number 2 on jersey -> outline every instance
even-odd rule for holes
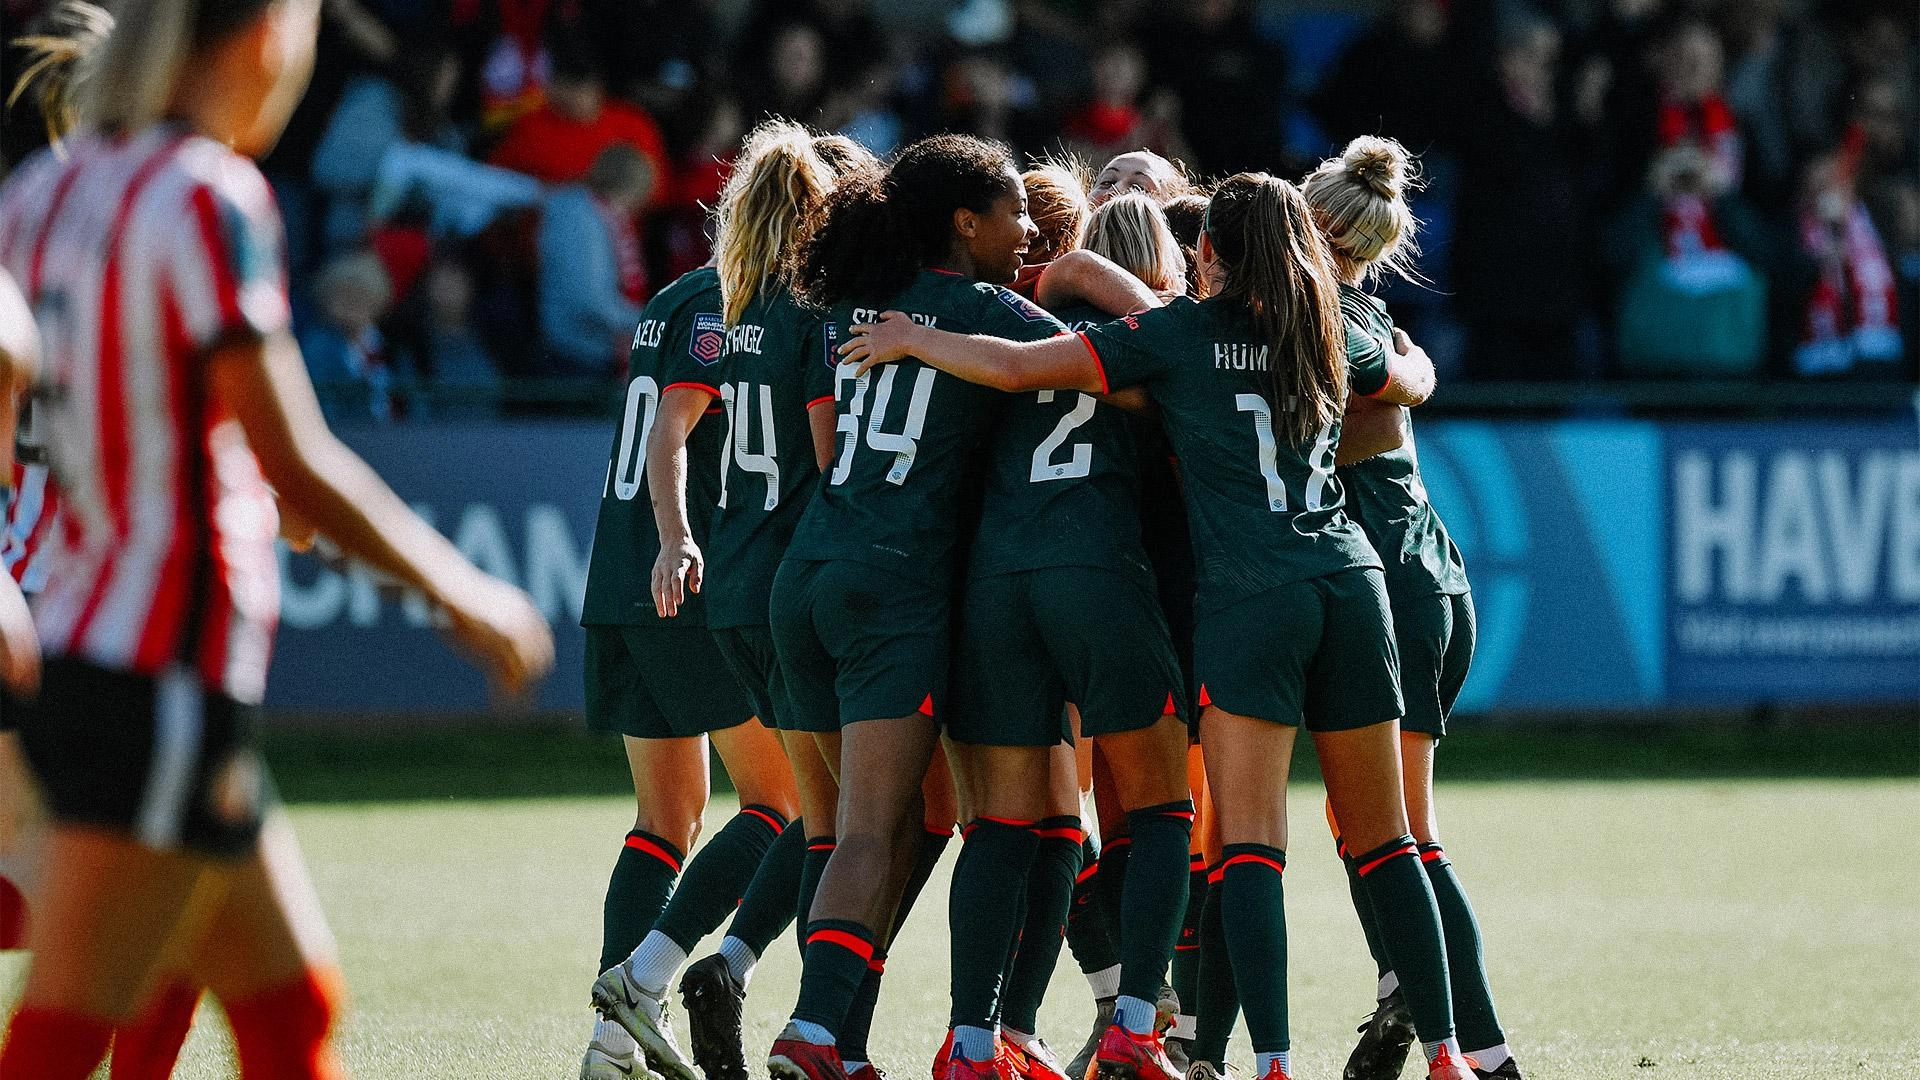
[[[1054,462],[1052,457],[1074,431],[1093,418],[1098,400],[1088,393],[1078,393],[1075,407],[1063,417],[1050,435],[1037,446],[1032,457],[1030,482],[1039,483],[1054,480],[1085,477],[1090,474],[1093,448],[1090,443],[1075,443],[1066,462]],[[1037,403],[1046,404],[1055,400],[1056,390],[1042,390],[1037,393]]]
[[[890,484],[903,485],[916,457],[919,439],[923,432],[936,373],[931,367],[917,370],[902,430],[897,433],[883,431],[882,427],[900,368],[892,365],[881,368],[876,387],[872,373],[856,376],[857,364],[841,364],[836,370],[836,395],[841,383],[852,382],[854,388],[845,413],[837,418],[836,429],[844,437],[829,485],[836,486],[844,483],[850,474],[861,433],[861,420],[866,417],[865,442],[874,451],[894,454],[896,458],[884,477]],[[867,396],[871,388],[873,392],[872,413],[866,414]]]

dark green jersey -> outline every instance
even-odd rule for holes
[[[630,354],[628,383],[597,520],[581,621],[583,625],[628,625],[652,623],[657,618],[651,595],[651,574],[660,546],[647,480],[646,447],[662,393],[678,384],[691,384],[718,395],[711,371],[721,358],[726,341],[716,272],[704,267],[684,275],[652,298],[643,311]],[[688,505],[695,542],[704,543],[719,490],[719,466],[727,426],[715,415],[699,424],[688,439]],[[692,594],[677,619],[700,626],[705,620],[704,602]]]
[[[1268,349],[1245,314],[1224,300],[1178,300],[1166,307],[1123,318],[1083,332],[1111,388],[1144,386],[1158,405],[1179,461],[1189,512],[1199,579],[1196,610],[1209,613],[1275,587],[1352,568],[1381,566],[1361,529],[1343,513],[1343,492],[1333,469],[1339,422],[1326,425],[1309,445],[1294,444],[1278,429],[1267,394]]]
[[[992,426],[1003,395],[940,372],[911,357],[855,377],[856,364],[815,372],[816,391],[831,387],[839,431],[835,460],[793,538],[787,555],[803,560],[851,560],[881,567],[943,589],[950,587],[957,534],[964,525],[959,505],[964,483]],[[926,269],[898,294],[878,303],[842,304],[829,313],[824,329],[828,349],[845,340],[848,326],[874,319],[883,310],[901,310],[923,324],[964,334],[985,334],[1020,340],[1046,338],[1066,329],[1050,315],[1006,289],[949,272]]]
[[[1007,402],[993,438],[982,519],[971,550],[970,575],[977,578],[1019,571],[1074,566],[1100,567],[1135,576],[1151,591],[1154,574],[1142,548],[1134,441],[1126,415],[1093,395],[1079,392],[1046,390],[1015,395]],[[1070,329],[1079,330],[1108,321],[1112,317],[1086,305],[1073,305],[1055,313]]]
[[[770,282],[758,290],[737,324],[726,330],[726,347],[716,375],[729,423],[718,505],[704,550],[707,558],[707,623],[714,628],[767,625],[773,579],[795,529],[820,481],[808,416],[810,368],[824,367],[825,346],[820,317],[800,307],[784,285]]]
[[[1341,467],[1338,472],[1349,494],[1349,513],[1364,529],[1384,564],[1389,591],[1396,596],[1457,595],[1469,591],[1465,570],[1458,551],[1428,499],[1420,474],[1412,441],[1401,448]],[[1341,306],[1346,320],[1349,366],[1357,368],[1377,361],[1383,372],[1394,326],[1381,301],[1353,287],[1341,285]]]

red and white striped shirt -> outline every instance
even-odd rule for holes
[[[275,503],[236,418],[209,396],[200,366],[218,345],[283,331],[289,324],[281,227],[269,187],[255,166],[227,148],[169,123],[126,136],[87,135],[71,141],[64,161],[47,153],[24,164],[0,195],[0,264],[15,276],[33,307],[45,357],[34,409],[61,504],[49,578],[36,604],[36,622],[49,655],[73,655],[110,668],[155,675],[178,663],[197,671],[204,683],[246,703],[261,699],[278,605]]]

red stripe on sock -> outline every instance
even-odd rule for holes
[[[872,963],[875,945],[873,943],[847,931],[829,928],[825,928],[811,932],[807,938],[808,945],[818,942],[840,946],[855,954],[865,963]]]
[[[752,815],[766,822],[774,831],[777,835],[785,831],[786,823],[770,813],[753,807],[743,807],[740,813]]]
[[[1407,844],[1375,859],[1358,868],[1357,873],[1364,877],[1379,866],[1395,858],[1416,853],[1416,848],[1411,844]]]
[[[1206,865],[1205,855],[1200,853],[1190,853],[1189,866],[1190,864],[1190,872],[1192,868],[1205,869]]]
[[[986,821],[1017,828],[1029,829],[1036,825],[1038,821],[1006,818],[989,815],[977,815],[974,821]]]
[[[885,958],[877,956],[868,961],[868,970],[877,974],[884,974],[885,966]]]
[[[837,845],[836,841],[829,840],[829,841],[810,843],[807,848],[808,852],[823,851],[831,851],[835,849]]]
[[[1209,885],[1220,884],[1224,878],[1224,866],[1211,870],[1208,874],[1207,880]]]
[[[681,863],[672,853],[646,836],[630,834],[626,839],[625,846],[641,851],[658,859],[666,864],[677,874],[681,871]]]
[[[1285,868],[1282,862],[1268,857],[1252,853],[1240,853],[1224,859],[1219,872],[1223,878],[1225,870],[1237,865],[1250,863],[1267,866],[1277,873],[1283,874]]]
[[[1085,866],[1076,878],[1076,885],[1083,884],[1092,878],[1098,871],[1098,861]]]
[[[1063,827],[1061,828],[1039,829],[1034,830],[1036,837],[1043,840],[1048,839],[1060,839],[1071,840],[1077,844],[1084,842],[1085,834],[1082,829],[1071,827]]]
[[[1429,862],[1436,861],[1445,857],[1444,851],[1436,846],[1420,853],[1422,862]]]
[[[1184,944],[1176,944],[1175,949],[1176,952],[1183,951],[1192,951],[1201,947],[1197,944],[1188,945]]]
[[[1106,850],[1130,845],[1131,841],[1130,836],[1123,835],[1118,836],[1106,841],[1103,848],[1103,855]]]
[[[926,834],[930,836],[949,838],[953,835],[954,829],[952,825],[939,826],[923,823],[923,829]]]

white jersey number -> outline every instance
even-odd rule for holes
[[[770,512],[778,508],[780,497],[780,472],[777,457],[778,450],[774,421],[773,388],[767,385],[755,385],[744,381],[719,387],[729,422],[729,433],[722,450],[721,489],[718,506],[727,507],[730,465],[737,465],[742,472],[764,475],[768,480],[763,509]],[[756,396],[760,423],[762,450],[756,453],[749,449],[749,434]]]
[[[1093,418],[1098,402],[1092,394],[1078,393],[1075,407],[1063,417],[1050,435],[1038,445],[1032,456],[1030,482],[1039,483],[1054,480],[1086,477],[1090,473],[1093,449],[1090,443],[1075,443],[1066,461],[1060,462],[1053,461],[1053,455],[1077,429]],[[1038,391],[1037,399],[1040,404],[1051,403],[1055,398],[1056,390]]]
[[[1236,396],[1237,411],[1252,414],[1257,442],[1259,467],[1266,485],[1268,510],[1285,513],[1289,507],[1286,488],[1278,470],[1278,446],[1273,426],[1271,408],[1266,399],[1258,394],[1243,393]],[[1310,474],[1305,493],[1303,510],[1311,512],[1323,509],[1328,485],[1331,481],[1334,467],[1334,428],[1330,424],[1322,428],[1308,457]]]
[[[646,486],[645,471],[646,447],[658,410],[660,395],[658,384],[652,377],[642,375],[635,378],[629,383],[617,452],[610,468],[608,483],[602,497],[610,493],[620,501],[630,501]]]
[[[876,387],[872,372],[855,377],[856,364],[842,364],[836,371],[836,395],[841,383],[851,381],[854,387],[846,412],[837,418],[837,432],[844,436],[834,471],[829,480],[831,486],[843,484],[850,474],[861,431],[861,420],[865,416],[865,442],[875,452],[894,454],[895,460],[887,472],[885,480],[897,486],[903,485],[913,465],[924,426],[936,375],[932,368],[922,368],[917,372],[902,430],[897,433],[883,431],[882,427],[900,368],[891,365],[881,368]],[[870,388],[873,392],[872,413],[866,413],[867,398]]]

